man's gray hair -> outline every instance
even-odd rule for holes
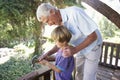
[[[41,16],[45,16],[46,17],[50,15],[50,11],[51,9],[55,9],[57,8],[53,6],[49,3],[42,3],[42,4],[38,6],[36,13],[36,14],[38,21],[42,21],[40,20]]]

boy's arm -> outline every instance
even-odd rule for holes
[[[46,60],[43,60],[39,62],[39,63],[47,66],[56,72],[60,73],[62,71],[59,69],[54,65]]]

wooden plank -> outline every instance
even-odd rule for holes
[[[39,80],[38,74],[37,71],[32,71],[34,72],[31,72],[23,76],[16,80]]]
[[[120,45],[116,45],[116,56],[115,65],[116,69],[118,66],[118,62],[120,51]]]
[[[51,77],[50,72],[48,72],[44,74],[44,80],[50,80],[50,75]]]
[[[111,46],[110,58],[110,63],[108,64],[112,65],[112,61],[114,56],[113,57],[114,49],[115,45],[113,44],[109,44],[111,45],[110,48]]]
[[[37,70],[38,75],[40,76],[46,73],[51,71],[51,69],[50,68],[46,66],[42,66],[41,68]]]
[[[103,51],[104,41],[102,44],[101,54],[100,61],[99,63],[103,63],[102,62]]]
[[[49,68],[45,66],[35,71],[29,73],[19,78],[18,80],[39,80],[39,77],[41,77],[45,75],[46,76],[45,74],[50,74],[51,71],[53,71]],[[47,80],[51,80],[49,79],[47,78]]]
[[[109,44],[107,43],[105,43],[105,47],[104,56],[104,64],[106,65],[107,64],[107,60],[108,50]]]

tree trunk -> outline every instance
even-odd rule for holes
[[[40,23],[38,21],[36,21],[36,25],[35,26],[36,26],[35,30],[34,30],[34,37],[35,37],[35,50],[33,55],[33,57],[34,55],[39,55],[42,54],[43,50],[42,46],[46,42],[43,40],[43,38],[42,38],[42,23]],[[36,19],[37,20],[37,19]]]
[[[112,22],[120,29],[120,14],[118,13],[110,7],[104,3],[99,0],[81,0],[96,10],[102,14],[106,17]]]

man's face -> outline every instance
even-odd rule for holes
[[[56,13],[55,12],[51,12],[53,13],[50,13],[50,15],[46,17],[44,16],[41,17],[41,20],[42,22],[47,24],[51,26],[52,25],[61,25],[61,23],[60,19]]]

